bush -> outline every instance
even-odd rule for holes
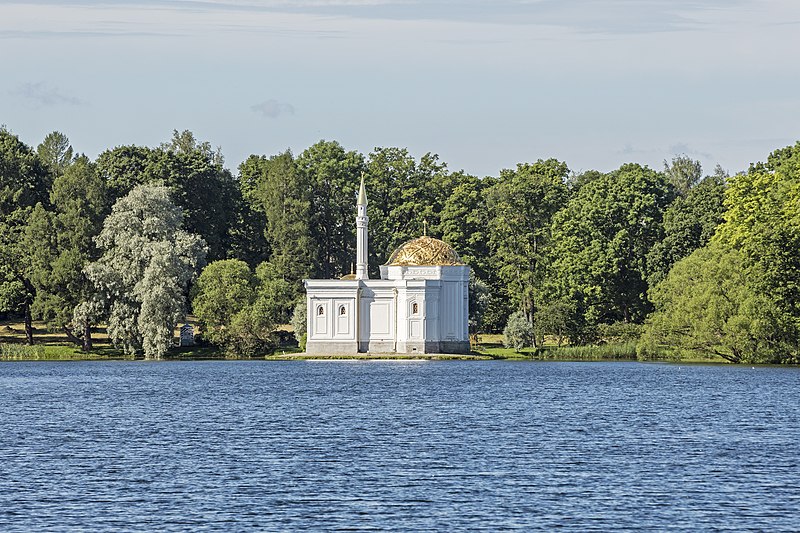
[[[293,328],[295,337],[297,340],[301,349],[304,351],[307,332],[307,303],[305,298],[301,298],[297,303],[293,311],[291,319],[291,324]]]
[[[518,352],[523,348],[533,346],[534,342],[534,330],[532,326],[521,311],[517,311],[510,316],[503,333],[504,337],[504,347],[511,348]]]
[[[636,351],[637,359],[641,361],[653,361],[664,360],[679,361],[681,358],[681,350],[677,348],[663,346],[659,345],[646,336],[642,336],[636,346]]]
[[[253,307],[242,310],[233,317],[230,327],[226,331],[226,337],[224,345],[227,354],[236,357],[258,357],[270,352],[277,345],[276,336],[273,325],[259,300]]]
[[[550,336],[555,337],[558,346],[562,345],[569,336],[571,332],[575,330],[575,307],[565,300],[554,300],[546,303],[539,307],[536,312],[534,321],[536,334],[540,341],[544,340],[545,336]]]

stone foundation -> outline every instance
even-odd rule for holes
[[[333,355],[346,354],[354,354],[358,352],[357,342],[351,341],[332,341],[327,340],[323,341],[307,341],[306,346],[306,353],[309,354],[322,355],[329,354]]]

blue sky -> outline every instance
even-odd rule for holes
[[[199,139],[221,146],[229,167],[234,168],[250,154],[273,154],[288,147],[298,153],[320,139],[336,139],[346,147],[367,153],[376,146],[404,146],[417,156],[429,151],[439,154],[451,169],[491,176],[520,162],[552,157],[566,161],[572,170],[610,170],[632,160],[660,168],[662,161],[682,152],[700,160],[709,174],[717,163],[733,173],[800,138],[800,3],[796,0],[350,0],[132,0],[124,2],[36,0],[0,3],[0,121],[33,146],[54,128],[69,135],[75,149],[94,157],[104,149],[123,144],[156,145],[169,138],[173,129],[191,129]]]

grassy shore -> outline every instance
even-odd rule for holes
[[[473,353],[488,356],[496,359],[541,360],[577,361],[632,361],[641,360],[637,355],[637,342],[615,343],[581,346],[557,345],[553,340],[547,339],[543,347],[535,348],[525,348],[518,352],[511,348],[503,347],[503,336],[499,334],[486,334],[479,337],[479,343],[473,347]],[[668,350],[664,350],[647,360],[652,361],[693,363],[728,363],[720,358],[711,356],[694,355],[690,357],[683,356],[679,357]]]
[[[586,346],[575,346],[557,345],[554,341],[546,342],[544,346],[536,348],[524,348],[518,352],[511,348],[504,347],[502,334],[487,334],[479,336],[479,342],[474,349],[475,353],[484,354],[499,359],[565,360],[582,361],[604,361],[637,360],[636,342],[620,344],[606,344]]]
[[[134,357],[127,355],[120,349],[113,347],[104,327],[95,328],[92,333],[93,347],[90,352],[85,352],[77,345],[69,341],[65,333],[48,331],[43,322],[33,322],[35,346],[26,345],[24,326],[20,321],[0,320],[0,361],[47,360],[55,361],[106,360],[129,360],[141,358],[141,355]],[[206,345],[198,345],[189,347],[172,347],[165,358],[173,360],[248,359],[229,355],[216,346]],[[262,357],[266,358],[285,356],[301,351],[296,347],[282,345],[273,353]],[[187,322],[195,326],[195,330],[198,330],[195,318],[189,316]],[[180,332],[178,327],[174,332],[174,340],[177,344]]]
[[[35,345],[30,347],[25,344],[26,340],[24,326],[21,322],[5,320],[0,322],[0,360],[98,360],[121,359],[125,358],[124,353],[111,345],[104,328],[99,328],[93,332],[94,349],[90,352],[83,352],[80,347],[69,341],[64,333],[48,331],[44,323],[40,322],[33,322],[33,329]]]
[[[69,341],[65,333],[56,331],[48,331],[43,322],[33,322],[34,346],[27,346],[24,327],[20,321],[0,321],[0,360],[50,360],[54,361],[103,360],[120,360],[133,358],[112,345],[104,327],[95,328],[92,333],[93,349],[89,352],[85,352],[77,345]],[[196,346],[185,348],[173,348],[170,352],[170,356],[178,359],[225,358],[216,347]],[[175,330],[175,339],[179,337],[179,329]]]
[[[22,323],[15,321],[0,321],[0,360],[10,361],[31,360],[75,361],[82,360],[113,360],[134,359],[112,345],[104,328],[93,330],[93,349],[88,353],[69,341],[64,333],[48,331],[43,323],[34,322],[35,347],[25,346],[25,335]],[[410,359],[461,360],[483,360],[494,359],[527,360],[598,361],[632,361],[637,359],[635,342],[619,344],[604,344],[592,346],[558,346],[554,341],[536,349],[526,348],[519,352],[503,346],[501,334],[483,334],[469,355],[447,355],[435,354],[416,356]],[[295,347],[281,345],[274,353],[265,355],[263,359],[272,360],[324,359],[404,359],[393,354],[375,354],[359,356],[308,356]],[[168,359],[183,360],[236,359],[218,348],[206,345],[170,349]],[[699,357],[679,358],[682,363],[723,363],[719,358]],[[678,361],[678,358],[665,351],[652,361]],[[176,328],[175,339],[180,334]]]

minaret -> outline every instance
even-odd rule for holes
[[[368,279],[368,232],[367,199],[363,173],[362,173],[359,193],[357,203],[356,227],[357,233],[356,270],[355,275],[356,279]]]

